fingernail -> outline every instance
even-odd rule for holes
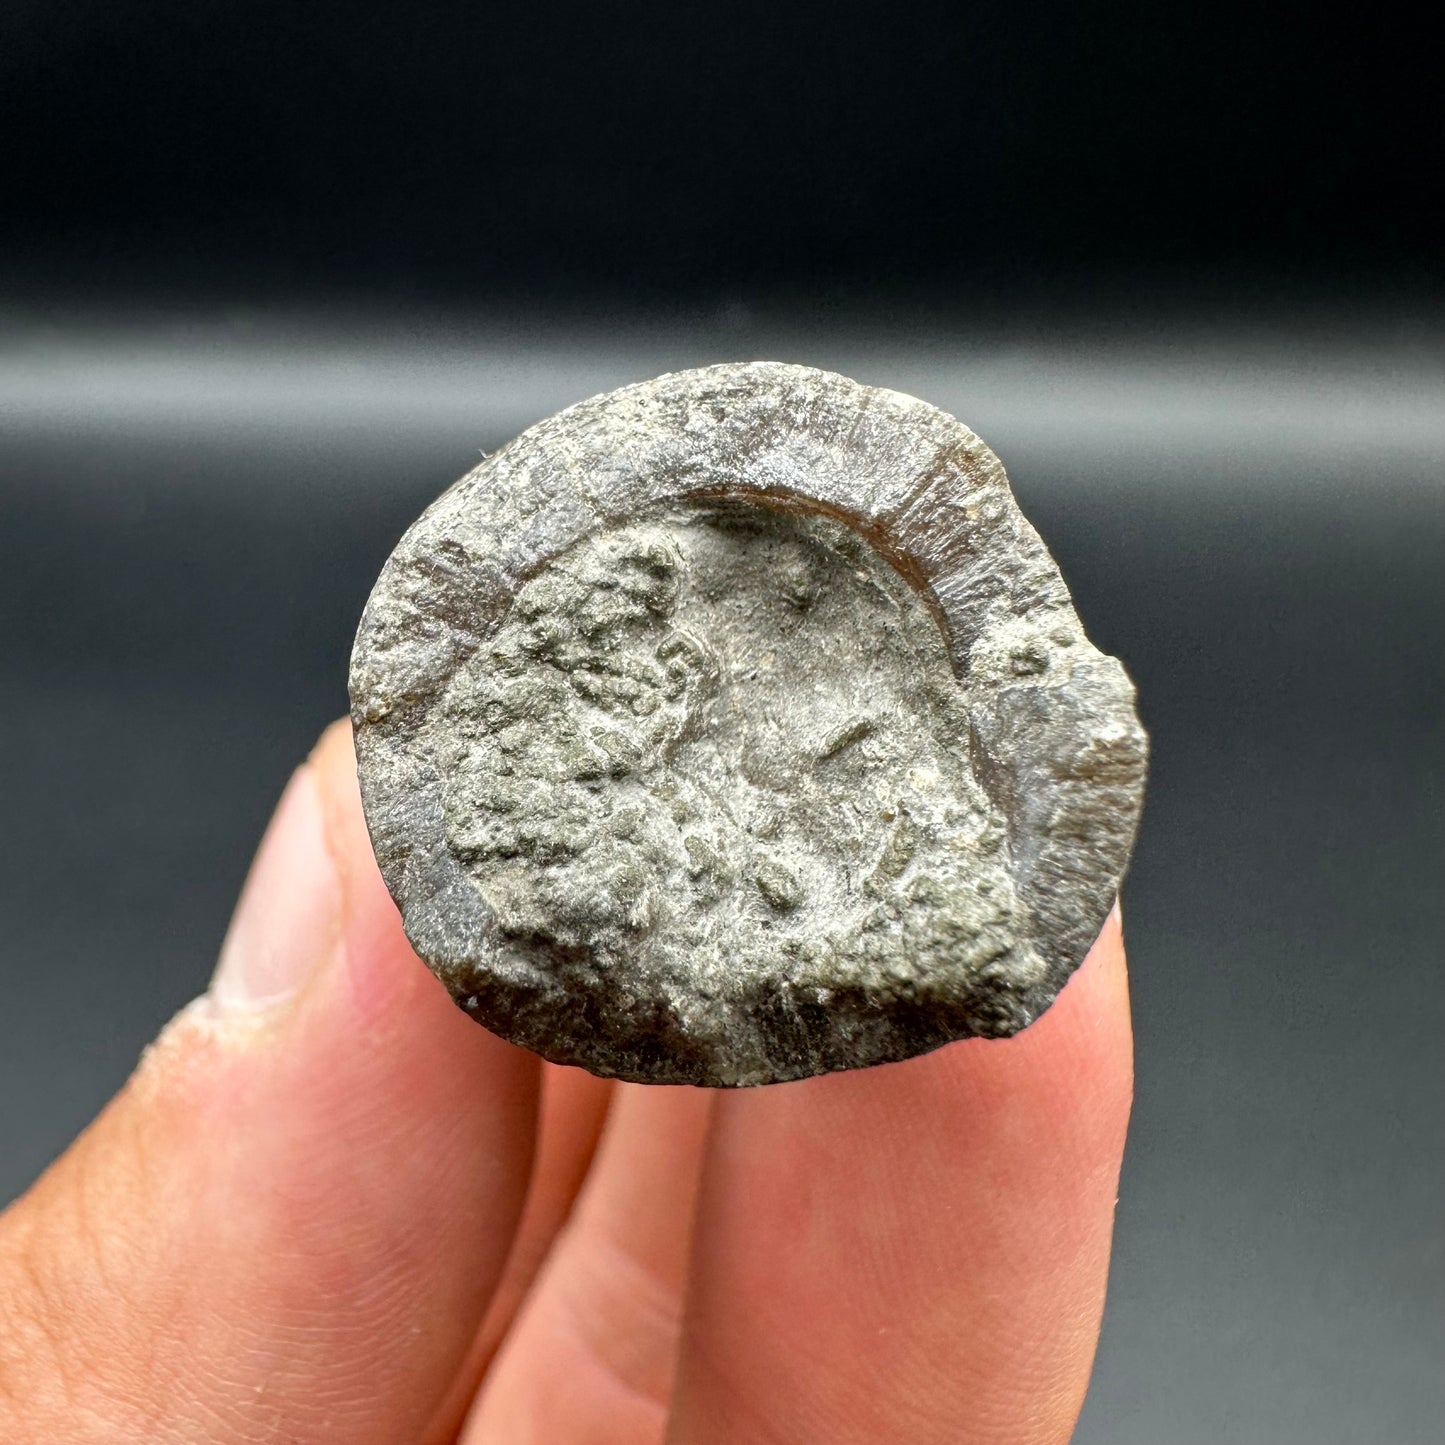
[[[223,1013],[252,1013],[276,1007],[294,995],[336,945],[341,890],[326,840],[322,803],[310,764],[296,770],[283,794],[255,858],[230,925],[207,995],[212,1007]]]

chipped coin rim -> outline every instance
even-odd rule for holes
[[[1014,1033],[1042,1013],[1081,961],[1108,913],[1133,848],[1148,750],[1125,669],[1087,642],[1056,564],[1016,505],[999,458],[964,424],[922,400],[806,367],[755,361],[675,373],[591,398],[533,426],[459,480],[412,525],[388,559],[366,605],[353,647],[349,686],[364,811],[378,862],[412,944],[460,1003],[490,1028],[555,1060],[644,1081],[747,1085],[890,1061],[972,1033]],[[409,726],[506,616],[518,588],[590,533],[629,523],[667,506],[726,499],[835,518],[862,535],[922,595],[942,630],[956,677],[965,682],[1005,657],[1010,671],[973,712],[969,747],[977,774],[1008,822],[1015,883],[1045,968],[1037,986],[1004,1018],[953,1016],[932,1029],[874,1027],[854,1057],[828,1053],[825,1020],[791,1059],[778,1058],[752,1038],[745,1005],[706,1039],[616,1068],[617,1038],[556,1035],[556,1014],[537,1007],[538,979],[507,975],[490,913],[471,880],[445,847],[441,782],[429,758],[406,746]],[[1046,746],[1026,755],[1011,743],[1026,730]]]

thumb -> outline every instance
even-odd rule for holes
[[[338,724],[290,782],[253,866],[209,992],[169,1024],[122,1091],[84,1135],[0,1221],[0,1439],[126,1442],[391,1442],[419,1435],[467,1350],[507,1252],[526,1182],[535,1108],[536,1062],[468,1021],[410,951],[376,869],[361,819],[348,729]]]

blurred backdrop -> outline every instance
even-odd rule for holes
[[[166,1017],[203,987],[252,849],[288,772],[344,701],[349,636],[382,559],[426,501],[527,423],[591,393],[679,366],[760,356],[827,366],[943,404],[988,439],[1062,566],[1091,634],[1135,675],[1156,751],[1146,819],[1125,897],[1139,1041],[1139,1085],[1101,1354],[1078,1438],[1089,1445],[1412,1445],[1441,1438],[1441,747],[1445,398],[1438,236],[1424,224],[1440,200],[1436,110],[1421,40],[1383,10],[1336,29],[1305,5],[980,4],[534,3],[519,5],[10,0],[0,18],[0,1204],[23,1189],[108,1096]]]

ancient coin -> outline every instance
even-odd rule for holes
[[[723,1086],[761,1084],[902,1059],[963,1037],[1013,1035],[1046,1010],[1099,933],[1130,855],[1143,793],[1147,749],[1124,668],[1088,643],[1053,560],[1016,505],[998,458],[963,424],[919,400],[804,367],[755,362],[677,373],[586,401],[532,427],[449,489],[409,530],[384,566],[357,631],[349,682],[363,800],[376,857],[414,947],[465,1010],[494,1031],[549,1058],[628,1080]]]

